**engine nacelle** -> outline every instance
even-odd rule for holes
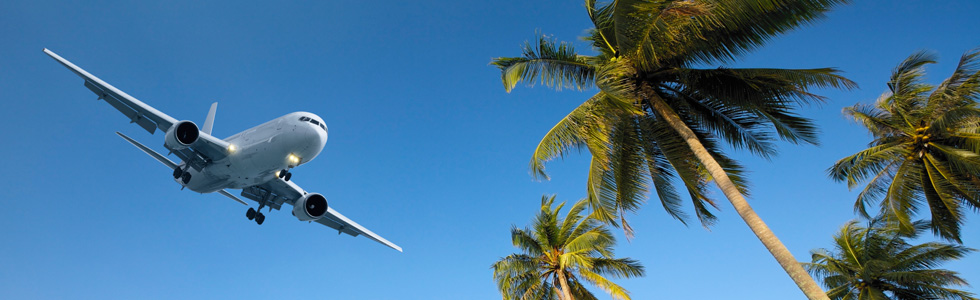
[[[168,149],[175,151],[185,149],[195,143],[198,139],[200,135],[200,130],[193,122],[184,120],[186,121],[181,121],[175,124],[166,132],[165,145]]]
[[[295,202],[292,212],[300,221],[315,221],[327,213],[328,203],[323,195],[316,193],[308,193]]]

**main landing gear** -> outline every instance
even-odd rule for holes
[[[260,225],[264,222],[265,216],[259,211],[261,210],[263,206],[261,204],[258,211],[252,208],[251,207],[247,210],[246,215],[249,220],[254,220],[259,225]]]
[[[291,177],[291,172],[289,172],[289,169],[285,169],[277,172],[280,179],[281,178],[285,180],[283,181],[289,181]]]
[[[174,179],[180,179],[183,184],[188,184],[191,178],[191,174],[180,168],[175,168],[173,172],[173,175]]]

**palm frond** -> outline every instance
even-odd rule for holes
[[[914,162],[904,161],[898,168],[894,177],[882,202],[881,209],[881,213],[894,218],[899,225],[904,229],[908,229],[912,227],[911,215],[913,215],[918,206],[919,200],[917,193],[922,188],[919,184],[921,183],[922,166]]]
[[[853,188],[873,174],[877,174],[885,169],[885,167],[895,161],[898,161],[909,154],[908,150],[903,143],[897,142],[874,146],[839,160],[834,165],[828,169],[829,176],[838,182],[843,181],[847,183],[849,188]]]
[[[936,58],[934,54],[924,51],[918,51],[907,58],[893,71],[890,79],[887,84],[894,97],[911,98],[916,96],[920,96],[929,89],[923,90],[926,84],[922,83],[924,73],[924,66],[928,64],[936,63]]]
[[[967,101],[975,104],[980,93],[980,48],[976,48],[963,54],[956,68],[951,76],[946,79],[930,94],[929,98],[930,106],[934,105],[938,107],[951,104],[958,107],[959,102]]]
[[[613,147],[610,157],[612,175],[616,189],[616,208],[621,218],[628,212],[633,212],[639,209],[644,202],[649,190],[649,180],[643,175],[648,174],[645,152],[643,148],[637,120],[630,118],[622,118],[612,134],[612,142],[620,147]]]
[[[880,171],[875,176],[870,179],[864,189],[859,193],[855,202],[854,208],[854,212],[865,218],[870,218],[870,215],[867,210],[868,203],[876,203],[886,195],[890,184],[896,174],[897,166],[901,163],[897,161],[891,161],[882,167]]]
[[[959,227],[963,223],[960,210],[958,203],[949,192],[952,188],[948,182],[943,179],[931,165],[926,165],[923,169],[921,178],[924,197],[929,207],[931,215],[933,232],[939,236],[954,241],[962,243],[959,237]]]
[[[604,277],[587,269],[579,271],[583,279],[593,285],[598,287],[610,295],[614,299],[627,300],[631,299],[627,290]]]
[[[573,150],[579,149],[584,146],[596,151],[589,151],[595,156],[599,157],[598,161],[604,164],[607,160],[604,156],[607,152],[608,139],[607,134],[609,120],[603,114],[605,94],[600,92],[572,111],[549,130],[539,143],[534,152],[529,167],[532,174],[537,178],[548,179],[545,169],[545,163],[557,157],[563,158]]]
[[[980,120],[980,110],[975,102],[964,105],[947,105],[943,107],[936,107],[932,106],[933,103],[930,99],[930,111],[933,115],[929,127],[934,135],[943,135],[956,132],[967,126]]]
[[[758,115],[726,104],[722,102],[709,99],[695,99],[698,95],[687,93],[682,90],[677,90],[672,87],[665,86],[664,98],[673,100],[669,102],[681,107],[674,108],[692,124],[697,124],[723,138],[736,149],[746,149],[755,154],[767,158],[775,154],[775,149],[772,143],[773,138]]]
[[[664,43],[661,47],[676,49],[673,56],[661,56],[661,60],[686,65],[699,63],[732,62],[737,57],[761,46],[776,36],[823,18],[828,11],[835,6],[847,3],[847,0],[717,0],[711,2],[711,8],[707,14],[692,17],[692,26],[681,27],[679,34],[696,38],[677,40],[677,43]]]
[[[569,286],[571,290],[571,293],[574,299],[579,300],[579,299],[584,300],[597,300],[596,296],[586,289],[586,288],[577,278],[573,277],[569,279]]]
[[[595,228],[574,237],[566,243],[562,244],[564,245],[565,254],[581,254],[582,252],[595,251],[596,248],[604,248],[605,246],[613,244],[615,240],[609,231],[603,228]],[[589,263],[587,267],[591,267],[591,263]]]
[[[887,111],[880,109],[875,105],[856,104],[856,105],[849,107],[842,108],[842,113],[863,126],[871,132],[875,138],[898,136],[904,133],[902,124],[896,123],[892,116]],[[884,101],[878,101],[879,105]]]
[[[563,220],[559,229],[559,235],[563,237],[563,240],[567,241],[569,239],[584,233],[584,231],[590,230],[595,227],[593,224],[592,220],[586,220],[587,216],[583,215],[584,210],[588,207],[587,201],[576,201],[566,214],[566,218]]]
[[[657,143],[648,143],[643,144],[647,163],[647,170],[649,171],[652,185],[654,188],[657,196],[666,212],[672,217],[687,225],[687,215],[682,209],[682,205],[680,197],[674,185],[673,180],[677,177],[672,167]],[[651,134],[648,131],[650,127],[645,125],[646,122],[642,122],[641,127],[642,135],[648,138]]]
[[[660,46],[666,44],[681,44],[686,41],[700,37],[690,34],[692,30],[682,31],[683,28],[692,27],[695,23],[695,17],[708,15],[712,7],[707,1],[668,1],[646,0],[618,0],[613,3],[613,23],[619,52],[629,57],[639,69],[650,70],[655,69],[660,66],[660,57],[672,54],[673,49]]]
[[[823,97],[807,92],[811,88],[855,88],[856,84],[840,75],[837,70],[829,68],[816,69],[683,69],[652,76],[664,76],[676,81],[682,88],[676,88],[667,83],[659,86],[684,96],[679,99],[698,103],[731,113],[724,114],[738,118],[756,120],[756,124],[749,123],[753,128],[765,123],[771,125],[782,139],[796,143],[816,143],[816,129],[810,120],[798,116],[793,111],[796,106],[823,101]],[[736,146],[743,144],[741,139],[731,140]],[[732,137],[720,134],[728,139]],[[738,115],[731,114],[736,111]]]
[[[590,162],[590,167],[587,182],[587,195],[586,200],[592,210],[591,217],[604,223],[614,226],[618,226],[622,225],[625,232],[632,234],[632,229],[626,224],[621,224],[617,223],[618,214],[616,209],[615,198],[615,191],[609,186],[607,177],[609,173],[607,169],[601,165],[604,163],[597,157],[593,156]]]
[[[528,253],[536,255],[536,254],[540,254],[543,249],[545,249],[534,236],[529,229],[521,229],[514,226],[511,230],[512,242],[514,246],[519,248]]]
[[[944,163],[948,164],[954,170],[961,174],[976,174],[980,173],[980,154],[975,152],[957,148],[934,142],[928,143],[930,149],[934,149],[935,153],[940,154],[944,159]]]
[[[613,20],[613,3],[609,3],[605,5],[597,6],[597,0],[586,0],[585,5],[589,16],[594,26],[588,37],[593,41],[593,48],[598,49],[603,52],[608,56],[616,56],[618,51],[617,46],[616,35]]]
[[[533,44],[529,42],[525,43],[522,57],[501,57],[493,59],[491,64],[498,67],[502,73],[502,81],[506,90],[510,92],[518,83],[523,82],[532,87],[539,80],[549,87],[559,90],[569,87],[581,90],[593,87],[595,82],[595,67],[590,65],[585,57],[577,55],[572,45],[564,42],[557,42],[544,36],[539,36],[537,43]]]

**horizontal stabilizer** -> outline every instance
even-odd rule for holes
[[[141,150],[154,158],[163,164],[173,169],[177,168],[179,166],[162,155],[158,153],[125,135],[119,132],[115,132],[120,136]],[[235,196],[224,190],[219,190],[218,193],[247,206],[248,204]]]
[[[119,132],[115,132],[127,141],[135,146],[144,152],[157,160],[171,169],[177,168],[177,164],[160,154],[147,147],[125,135]]]

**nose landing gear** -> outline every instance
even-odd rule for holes
[[[289,172],[289,169],[285,169],[277,172],[278,176],[284,180],[285,181],[289,181],[291,177],[291,172]]]

